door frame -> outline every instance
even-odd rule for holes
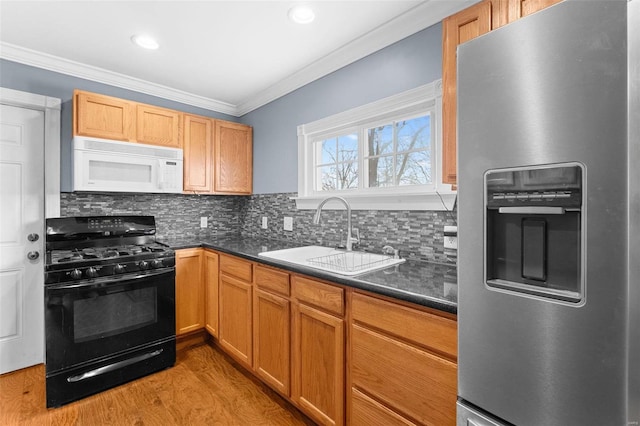
[[[61,99],[0,87],[0,104],[43,111],[45,116],[44,131],[44,194],[45,218],[60,216],[60,159]]]

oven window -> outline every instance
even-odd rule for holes
[[[74,342],[78,343],[114,335],[138,329],[157,322],[157,300],[156,287],[150,287],[109,294],[100,294],[97,290],[94,297],[79,299],[73,302],[73,326]]]

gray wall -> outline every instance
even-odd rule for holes
[[[334,72],[241,117],[241,121],[254,127],[254,194],[297,192],[297,126],[310,122],[408,90],[441,78],[442,74],[442,29],[439,23]]]
[[[7,88],[58,98],[62,100],[61,122],[61,191],[66,192],[71,191],[72,184],[71,179],[72,119],[72,98],[74,89],[79,89],[121,98],[196,114],[233,121],[239,120],[235,117],[141,93],[63,74],[0,59],[0,86]]]
[[[72,94],[74,89],[80,89],[211,117],[243,122],[254,127],[254,194],[297,192],[297,126],[329,116],[436,80],[442,76],[442,25],[438,23],[313,82],[239,118],[128,90],[0,59],[0,86],[62,99],[61,160],[61,188],[63,192],[71,191]]]

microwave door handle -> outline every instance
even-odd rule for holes
[[[499,207],[498,212],[504,214],[565,214],[565,210],[563,207],[541,206],[520,206],[516,207]]]

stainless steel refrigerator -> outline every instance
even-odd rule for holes
[[[502,425],[535,426],[633,426],[640,421],[640,0],[594,1],[567,0],[461,45],[458,50],[459,306],[458,426]]]

